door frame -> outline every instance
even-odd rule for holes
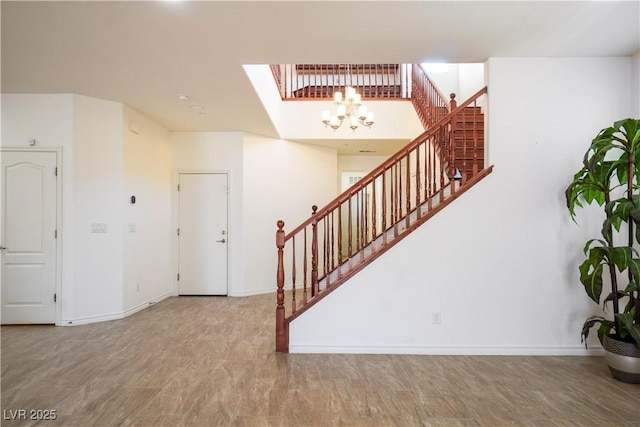
[[[179,212],[179,190],[178,192],[179,176],[182,174],[224,174],[227,178],[227,237],[228,241],[226,266],[227,270],[227,296],[231,295],[230,276],[231,255],[233,242],[232,223],[231,215],[229,214],[232,196],[231,191],[231,170],[222,170],[180,169],[174,171],[172,178],[173,215],[172,224],[173,246],[173,257],[174,261],[173,270],[173,289],[172,296],[179,296],[179,284],[177,279],[177,275],[179,270],[179,239],[177,234],[177,230],[180,223]]]
[[[64,234],[62,217],[63,207],[62,189],[63,173],[63,161],[62,157],[63,151],[62,147],[3,147],[0,147],[0,155],[5,152],[41,153],[44,152],[54,153],[56,156],[57,177],[56,182],[56,228],[57,232],[56,245],[55,276],[55,291],[56,295],[55,310],[55,326],[61,326],[61,309],[63,298],[62,280],[63,250],[62,252]],[[0,173],[0,188],[4,188],[3,175],[4,174]]]

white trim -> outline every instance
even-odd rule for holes
[[[171,293],[167,293],[137,305],[123,312],[118,312],[107,314],[69,319],[62,319],[60,326],[75,326],[115,320],[121,320],[168,298],[172,296]]]
[[[304,345],[290,345],[289,353],[321,353],[344,354],[380,354],[425,355],[463,355],[486,356],[604,356],[603,348],[587,349],[581,346],[577,347],[441,347],[413,346],[329,346]]]
[[[276,297],[277,287],[271,287],[269,288],[265,288],[246,291],[236,292],[229,292],[228,296],[233,297],[243,297],[261,295],[272,293],[274,296],[274,303],[275,305]]]
[[[56,326],[62,325],[62,312],[61,308],[63,295],[62,290],[62,277],[63,255],[62,244],[64,235],[62,226],[63,222],[63,197],[62,199],[63,188],[62,184],[63,180],[63,151],[62,147],[0,147],[0,153],[5,152],[48,152],[56,154],[56,166],[57,170],[56,187],[56,227],[57,231],[56,246],[56,259],[55,290],[56,296],[55,317],[54,321]]]

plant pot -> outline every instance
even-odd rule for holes
[[[631,342],[621,341],[611,336],[606,336],[604,339],[605,359],[612,375],[616,379],[624,382],[636,384],[640,384],[640,348],[635,343]]]

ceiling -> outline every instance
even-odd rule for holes
[[[360,63],[483,62],[491,57],[574,57],[629,56],[640,51],[640,2],[636,1],[553,1],[296,1],[81,1],[61,2],[1,1],[1,87],[3,93],[75,93],[127,104],[172,131],[241,131],[274,137],[279,137],[243,69],[242,64],[296,63]],[[190,108],[191,103],[203,106],[205,116]],[[189,102],[178,101],[177,94],[189,94]]]

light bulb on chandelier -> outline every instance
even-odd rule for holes
[[[370,128],[374,123],[374,114],[368,111],[366,106],[361,106],[361,95],[357,93],[353,87],[347,86],[345,92],[345,97],[343,101],[342,92],[338,91],[334,92],[334,102],[337,106],[335,115],[331,115],[330,110],[323,110],[322,115],[322,123],[326,126],[330,127],[335,131],[347,120],[350,128],[354,131],[361,125],[365,126]]]

